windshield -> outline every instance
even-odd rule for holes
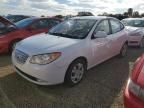
[[[70,38],[78,39],[82,39],[86,37],[94,25],[96,21],[95,19],[72,19],[65,21],[59,24],[53,28],[49,31],[49,34],[59,36]]]
[[[31,18],[27,18],[25,19],[20,21],[14,24],[19,28],[24,28],[30,24],[35,20]]]
[[[122,20],[122,21],[126,26],[139,27],[144,27],[144,20]]]

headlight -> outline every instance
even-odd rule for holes
[[[33,56],[30,60],[30,63],[34,64],[38,64],[42,65],[47,64],[54,61],[60,57],[61,55],[61,53],[59,52],[53,52],[55,53],[43,54]]]

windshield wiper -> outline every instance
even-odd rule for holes
[[[75,36],[67,34],[61,33],[53,33],[49,32],[50,35],[53,35],[63,37],[76,39],[80,39],[80,37]]]
[[[62,36],[66,34],[60,33],[53,33],[49,32],[50,35]]]

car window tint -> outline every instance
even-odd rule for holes
[[[37,21],[34,23],[32,25],[33,28],[38,29],[47,28],[48,27],[48,23],[47,20],[41,20]]]
[[[60,21],[56,20],[52,20],[54,19],[50,20],[51,22],[51,26],[54,26],[60,23]]]
[[[4,24],[0,22],[0,28],[4,28],[6,26]]]
[[[47,19],[47,27],[50,28],[58,24],[59,23],[61,23],[57,20],[51,19]]]
[[[108,20],[103,20],[105,21],[100,22],[97,27],[96,29],[96,33],[98,31],[105,31],[107,34],[108,36],[110,33],[109,23]]]
[[[110,20],[111,25],[112,33],[116,33],[120,31],[121,31],[121,23],[118,21],[114,20]]]
[[[135,27],[144,27],[144,21],[142,20],[134,20],[133,22]]]

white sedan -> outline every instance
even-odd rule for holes
[[[127,29],[129,34],[128,39],[128,45],[133,46],[137,46],[144,47],[144,18],[125,18],[127,19],[123,19],[122,21],[125,25]]]
[[[125,56],[127,49],[127,33],[123,24],[118,20],[114,18],[106,17],[77,17],[70,19],[61,23],[53,28],[46,34],[40,34],[36,36],[30,37],[18,43],[12,55],[12,61],[14,68],[19,75],[32,82],[36,84],[43,85],[52,85],[62,83],[64,82],[70,85],[74,85],[79,83],[83,78],[86,71],[87,70],[104,61],[116,55]]]

